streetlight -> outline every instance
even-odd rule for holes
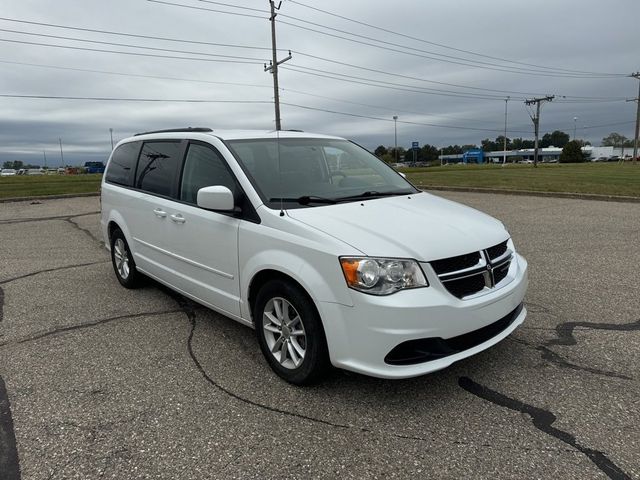
[[[109,128],[111,141],[111,146],[113,152],[114,147],[113,142],[113,128]]]
[[[503,150],[503,167],[506,163],[506,159],[507,141],[507,116],[508,114],[507,107],[510,96],[505,97],[505,116],[504,129]]]
[[[574,134],[573,139],[575,142],[576,138],[576,126],[577,118],[575,115],[573,119],[574,121]]]
[[[60,137],[59,140],[60,151],[61,159],[61,166],[64,167],[64,158],[63,154],[62,141]]]
[[[395,163],[398,163],[398,155],[397,136],[397,122],[398,116],[394,114],[393,118],[394,122],[394,130],[395,148],[394,153],[395,159]]]

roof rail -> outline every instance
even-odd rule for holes
[[[303,130],[299,129],[287,129],[284,131],[297,132],[304,132]]]
[[[204,133],[214,131],[210,128],[204,127],[186,127],[184,128],[167,129],[161,130],[151,131],[138,133],[133,136],[137,136],[149,134],[163,133],[186,132],[192,132],[196,133],[199,132]]]

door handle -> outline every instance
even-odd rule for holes
[[[178,214],[174,214],[170,215],[170,217],[173,222],[182,224],[186,222],[186,220],[181,214],[177,213]]]
[[[167,213],[161,209],[159,208],[157,208],[153,210],[155,215],[160,218],[165,218],[167,215]]]

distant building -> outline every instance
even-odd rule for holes
[[[507,162],[533,160],[534,156],[534,148],[529,149],[508,150],[505,155],[504,151],[483,152],[481,149],[472,149],[460,154],[442,155],[438,156],[442,163],[501,163],[506,155]],[[594,159],[601,158],[609,159],[616,156],[621,158],[632,155],[632,148],[628,147],[624,149],[617,147],[602,147],[584,146],[582,151],[587,161]],[[558,162],[562,152],[561,148],[551,146],[546,148],[538,148],[538,158],[540,162]]]

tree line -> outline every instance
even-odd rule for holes
[[[501,135],[493,141],[487,137],[481,141],[479,146],[475,144],[451,145],[439,148],[433,145],[425,144],[415,151],[411,148],[399,146],[397,150],[393,147],[387,147],[380,144],[374,151],[375,155],[387,162],[392,163],[403,160],[407,162],[429,162],[438,160],[440,154],[447,155],[461,154],[468,150],[480,148],[486,152],[504,151],[505,136]],[[571,142],[569,134],[559,130],[544,134],[539,141],[539,148],[553,147],[564,148],[570,143],[576,143],[578,148],[592,144],[579,138]],[[613,132],[602,139],[601,146],[628,147],[633,147],[633,141],[618,133]],[[506,142],[507,150],[531,149],[535,147],[534,139],[515,138],[511,139],[507,137]],[[571,145],[570,151],[575,151],[575,146]]]

